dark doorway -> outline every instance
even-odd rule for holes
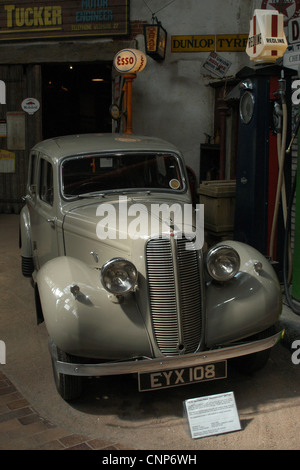
[[[64,64],[42,65],[42,72],[43,138],[48,138],[63,135],[78,133],[107,132],[111,132],[111,118],[109,113],[109,109],[111,104],[111,63],[102,62],[95,64],[88,64],[84,63],[76,64]]]

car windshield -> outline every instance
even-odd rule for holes
[[[62,162],[62,192],[65,197],[69,197],[80,196],[89,193],[102,193],[108,191],[153,190],[173,191],[181,191],[185,189],[180,166],[179,160],[175,155],[167,153],[147,153],[141,154],[132,153],[126,154],[88,155],[78,157],[68,158]]]

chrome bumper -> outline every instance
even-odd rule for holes
[[[121,362],[111,362],[95,364],[80,364],[63,362],[58,360],[56,356],[56,348],[50,346],[50,352],[55,363],[57,372],[68,375],[87,376],[101,376],[130,374],[142,372],[149,372],[160,371],[175,368],[179,368],[197,366],[246,355],[251,354],[271,348],[277,344],[283,336],[284,330],[274,335],[265,339],[254,341],[250,343],[245,343],[233,346],[200,352],[195,354],[191,354],[182,356],[155,358],[156,359],[146,358]]]

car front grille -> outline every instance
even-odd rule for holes
[[[202,319],[201,278],[198,252],[194,250],[186,250],[187,239],[181,238],[176,240],[171,238],[156,238],[148,241],[146,249],[146,257],[151,316],[154,335],[158,346],[162,354],[169,356],[192,353],[199,348],[202,330]]]

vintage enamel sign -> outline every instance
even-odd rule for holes
[[[38,100],[34,98],[25,98],[27,99],[23,100],[21,106],[23,110],[24,111],[31,115],[33,114],[40,108],[40,104]]]
[[[283,15],[274,10],[255,10],[254,13],[253,18],[250,22],[250,30],[247,44],[246,51],[250,58],[252,60],[256,62],[275,62],[278,58],[282,57],[287,47],[287,42],[284,31],[284,20]]]

